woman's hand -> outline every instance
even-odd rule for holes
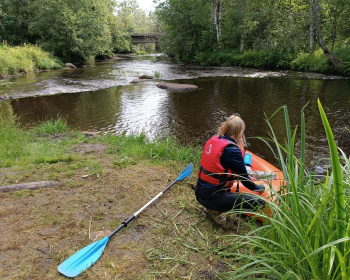
[[[256,187],[255,191],[259,192],[260,193],[265,191],[265,188],[263,184],[258,184],[260,185],[256,185]]]

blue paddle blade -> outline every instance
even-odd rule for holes
[[[109,240],[108,236],[87,246],[76,253],[70,257],[58,266],[58,271],[64,275],[68,277],[75,277],[87,269],[99,259],[103,252]]]
[[[182,172],[177,179],[178,181],[182,181],[184,179],[188,177],[192,174],[193,165],[191,161],[190,165],[189,163]]]

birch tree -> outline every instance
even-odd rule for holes
[[[341,70],[340,62],[331,54],[323,38],[322,31],[321,33],[320,13],[320,9],[318,0],[311,0],[311,6],[313,10],[314,16],[315,29],[319,44],[327,58],[332,62],[336,70],[339,71]]]
[[[218,48],[220,51],[222,48],[222,44],[221,40],[222,34],[222,0],[212,0],[211,5],[211,18],[214,24],[216,29],[216,33]]]
[[[314,14],[312,6],[310,4],[310,30],[309,43],[310,41],[309,47],[310,45],[309,50],[309,52],[311,55],[314,51],[314,23],[315,19],[314,18]]]
[[[242,26],[243,26],[242,31],[240,45],[240,51],[242,54],[244,50],[245,38],[245,25],[244,21],[245,23],[246,6],[246,0],[243,0],[242,3],[242,17],[243,21]]]

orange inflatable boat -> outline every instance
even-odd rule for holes
[[[247,151],[245,157],[245,161],[247,168],[248,172],[253,180],[255,184],[263,184],[265,188],[265,191],[259,195],[270,201],[275,199],[274,192],[280,193],[285,191],[284,187],[285,183],[283,172],[277,168],[260,157],[249,151]],[[238,187],[238,192],[242,192],[258,194],[252,191],[247,188],[241,183],[237,184],[235,183],[231,188],[231,193],[237,192],[237,185]],[[266,206],[263,212],[270,215],[271,213],[270,209]],[[263,221],[262,217],[258,217],[257,220]],[[252,214],[246,214],[250,216],[255,216]],[[270,190],[273,189],[274,191]]]

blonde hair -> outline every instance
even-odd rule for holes
[[[243,140],[242,139],[242,135],[245,129],[245,124],[243,120],[237,115],[231,115],[220,127],[218,131],[218,136],[220,137],[225,135],[229,136],[235,140],[237,144],[241,144]]]

